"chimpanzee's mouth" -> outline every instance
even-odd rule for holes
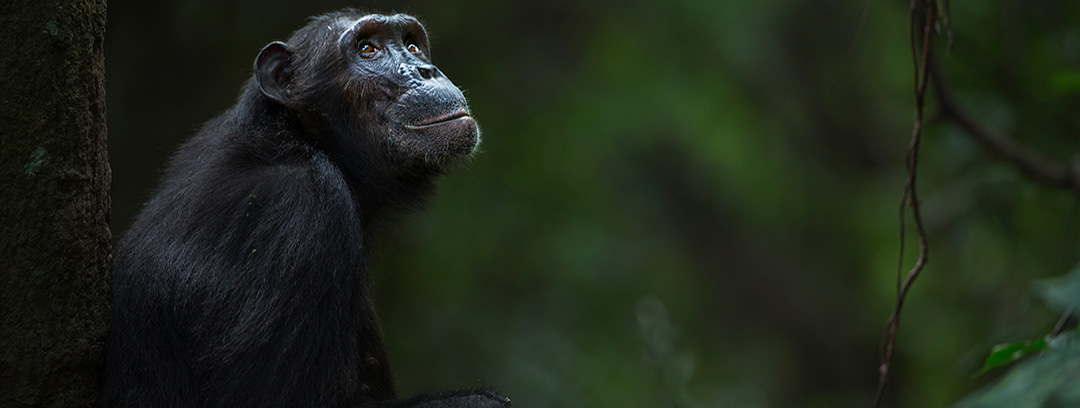
[[[471,120],[471,116],[464,110],[462,109],[450,113],[429,118],[417,124],[405,124],[405,127],[411,129],[421,129],[445,124],[450,122],[467,118]]]

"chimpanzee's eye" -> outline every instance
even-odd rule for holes
[[[366,57],[370,57],[374,55],[378,50],[376,46],[369,44],[363,44],[360,48],[360,53]]]
[[[411,53],[419,53],[420,51],[419,47],[417,45],[413,44],[408,44],[407,47],[407,51],[409,51]]]

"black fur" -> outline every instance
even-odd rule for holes
[[[483,390],[439,393],[398,400],[376,312],[370,302],[367,257],[368,226],[392,210],[418,206],[448,164],[471,153],[480,139],[475,123],[469,116],[418,127],[447,112],[468,112],[463,95],[430,64],[422,27],[408,16],[368,16],[348,10],[315,18],[284,43],[271,43],[256,60],[256,75],[245,86],[236,105],[204,127],[173,158],[160,187],[118,245],[112,277],[111,332],[106,353],[101,402],[103,407],[509,407],[509,400]],[[353,46],[365,40],[381,45],[379,59],[358,56]],[[402,53],[407,41],[421,42],[424,53]]]

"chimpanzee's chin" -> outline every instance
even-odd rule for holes
[[[398,131],[389,136],[393,146],[401,158],[408,162],[421,163],[438,167],[444,167],[468,158],[475,152],[480,142],[480,132],[477,122],[470,115],[421,126],[405,125]]]

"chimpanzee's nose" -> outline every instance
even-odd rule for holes
[[[416,68],[421,78],[428,80],[432,79],[436,77],[441,76],[441,72],[439,72],[438,68],[432,65],[428,65],[417,65]]]

